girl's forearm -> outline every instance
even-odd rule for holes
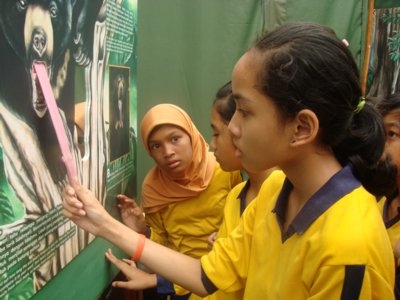
[[[166,278],[170,281],[175,283],[198,295],[203,297],[208,295],[201,281],[201,267],[200,260],[196,259],[172,250],[154,242],[148,239],[147,238],[140,261],[142,263],[155,272]]]
[[[188,256],[172,250],[146,238],[142,253],[139,261],[154,272],[200,296],[208,295],[201,281],[201,269],[200,260]],[[117,246],[123,251],[132,257],[137,249],[139,238],[139,234],[129,228],[116,220],[112,220],[111,224],[107,224],[99,235],[110,242]]]

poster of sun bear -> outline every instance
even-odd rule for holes
[[[126,193],[134,198],[136,190],[136,134],[137,130],[136,101],[136,48],[137,26],[137,0],[29,0],[25,1],[1,0],[0,5],[0,119],[0,299],[26,299],[32,297],[57,275],[93,241],[94,237],[80,230],[62,215],[62,191],[68,182],[66,170],[54,126],[59,126],[65,133],[76,170],[78,180],[92,191],[106,208],[115,207],[115,194]],[[34,66],[35,62],[44,64],[61,120],[60,124],[53,124]]]

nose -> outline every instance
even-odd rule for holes
[[[167,144],[166,143],[163,147],[163,154],[165,158],[168,158],[174,155],[175,153],[173,145]]]
[[[47,45],[47,38],[46,34],[43,29],[39,28],[35,28],[35,29],[32,34],[32,44],[33,50],[37,53],[39,57],[42,57],[44,52],[45,52]]]
[[[240,136],[240,130],[238,125],[238,121],[236,115],[237,117],[237,113],[235,112],[228,125],[228,128],[232,136],[232,138],[236,138]]]
[[[216,148],[216,146],[215,137],[212,137],[209,144],[211,151],[215,152]]]

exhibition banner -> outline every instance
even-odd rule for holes
[[[366,84],[367,88],[366,90],[369,97],[384,97],[394,93],[400,92],[400,3],[387,1],[377,1],[375,8],[371,12],[373,17],[371,23],[371,29],[369,33],[371,40],[371,44],[367,45],[370,49],[368,64],[368,68]]]
[[[137,0],[76,0],[54,1],[17,1],[5,0],[0,2],[0,124],[0,299],[27,299],[35,295],[57,276],[92,243],[94,237],[78,228],[62,214],[62,191],[69,181],[62,153],[70,153],[72,166],[80,183],[89,188],[112,215],[119,217],[115,195],[124,193],[132,197],[136,197],[136,143],[137,121],[136,74]],[[56,104],[55,112],[60,122],[53,122],[37,74],[35,63],[45,67],[43,75],[51,85],[51,92]],[[56,133],[61,130],[66,142],[61,148]],[[89,267],[97,262],[88,260]]]

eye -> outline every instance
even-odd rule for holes
[[[216,129],[213,125],[212,130],[212,135],[213,137],[217,137],[219,135],[219,131],[217,130]]]
[[[248,114],[248,112],[244,110],[239,108],[240,109],[235,110],[243,117],[246,117]]]
[[[171,140],[173,141],[171,142],[178,142],[180,138],[179,136],[173,136]]]
[[[394,138],[394,137],[398,136],[396,132],[392,130],[388,130],[387,132],[387,136],[390,138]]]
[[[58,9],[56,4],[53,1],[50,5],[49,9],[50,13],[50,16],[53,18],[57,17],[58,13]]]
[[[151,144],[150,143],[149,148],[151,151],[156,150],[159,148],[160,148],[160,144],[156,143],[155,144]]]
[[[17,0],[16,7],[17,5],[17,9],[19,12],[23,12],[26,9],[28,4],[26,0],[19,0],[18,2]]]

